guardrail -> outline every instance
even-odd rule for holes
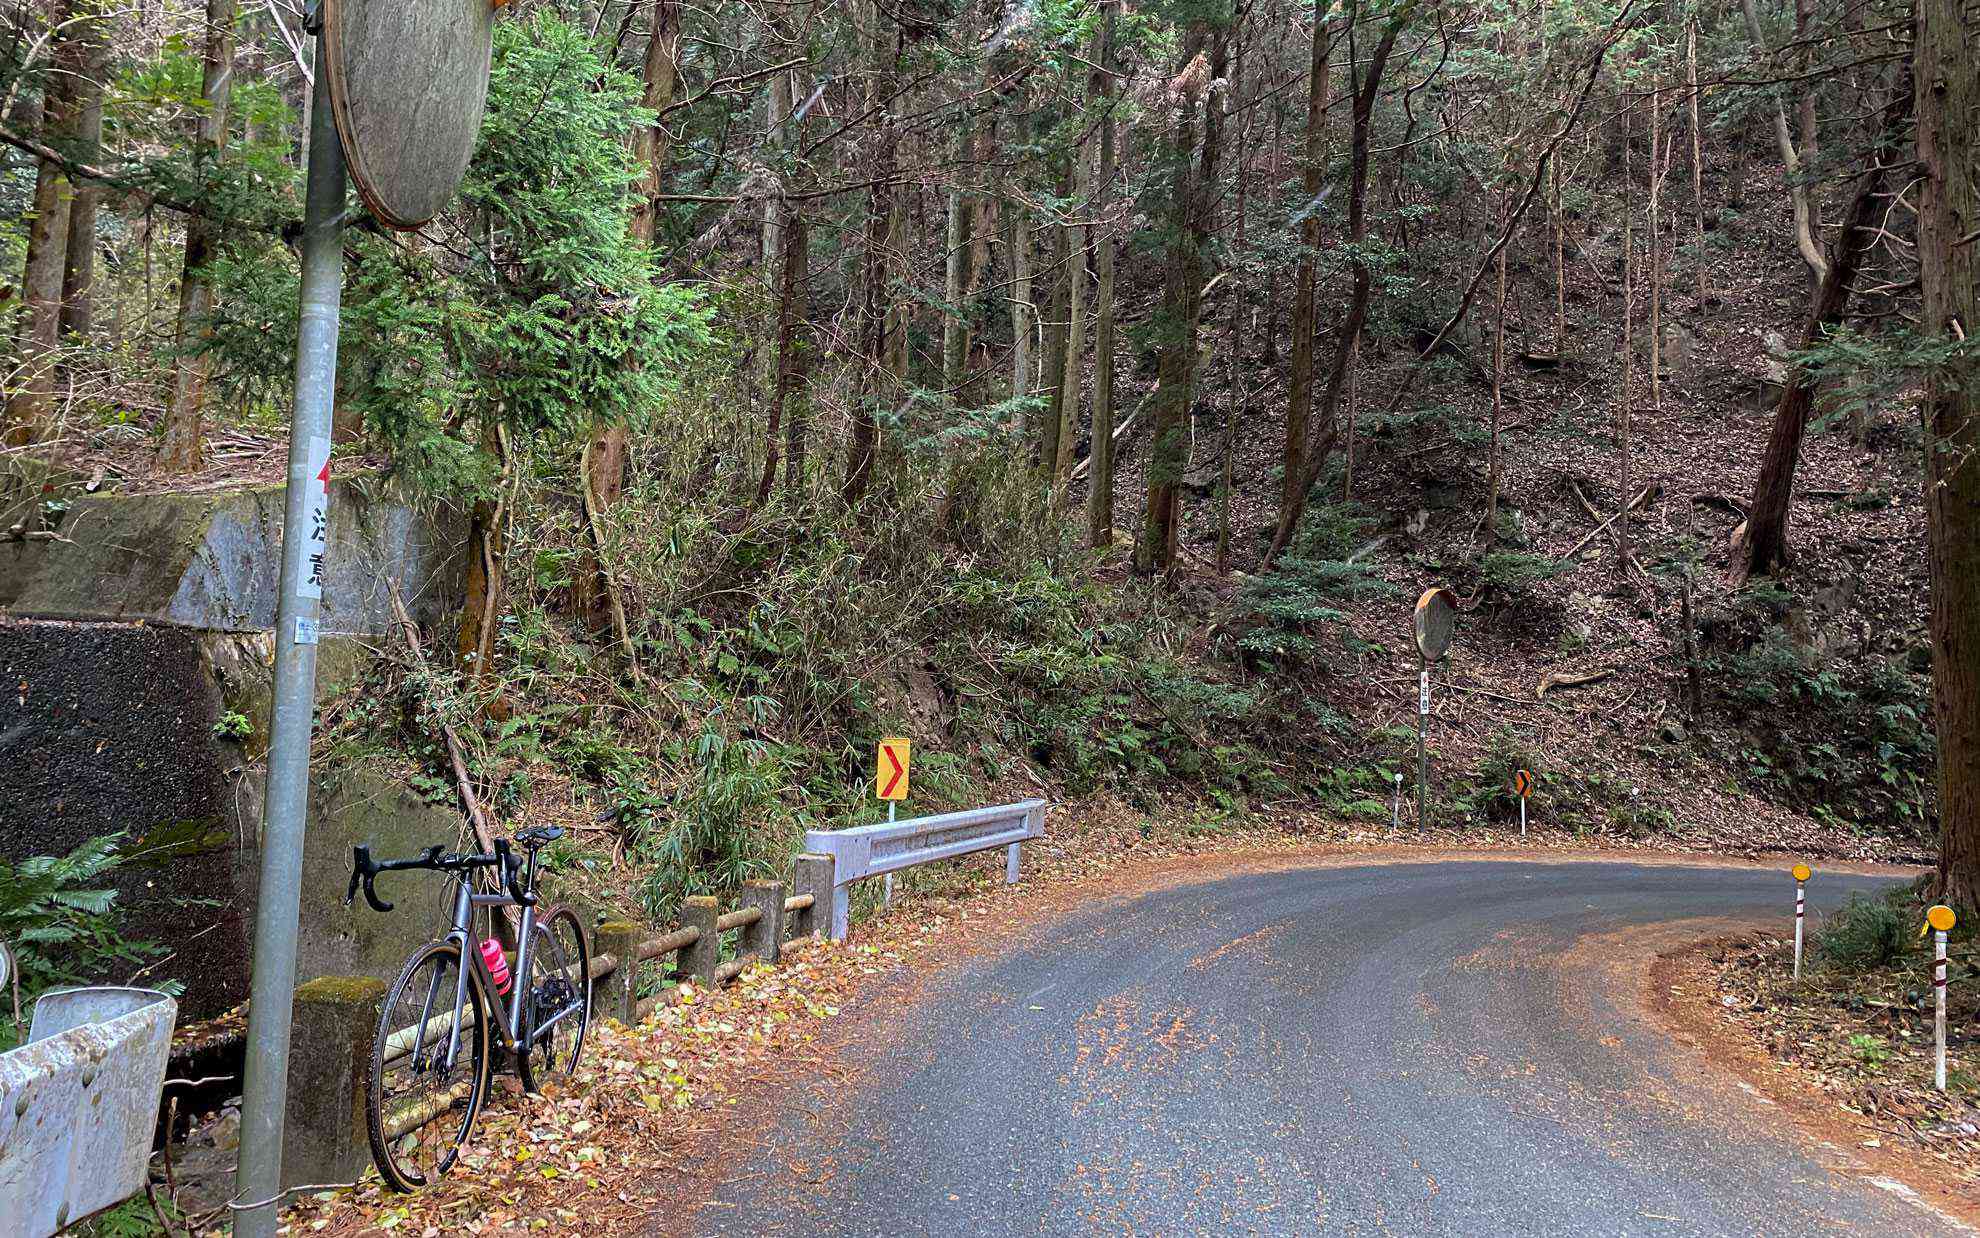
[[[49,990],[37,1000],[28,1043],[0,1056],[0,1231],[29,1238],[53,1234],[142,1190],[177,1010],[174,999],[149,989],[103,987]]]
[[[658,1004],[659,996],[638,997],[639,964],[659,961],[707,986],[727,984],[754,963],[777,963],[785,941],[821,933],[820,909],[831,906],[834,861],[831,856],[807,855],[796,858],[791,886],[781,881],[747,882],[736,907],[724,913],[714,897],[690,897],[683,902],[681,927],[649,939],[632,922],[608,921],[593,930],[593,1013],[629,1024],[643,1020]],[[295,995],[287,1131],[283,1162],[283,1185],[355,1180],[370,1162],[363,1116],[365,1080],[386,987],[374,978],[322,977],[300,986]],[[736,957],[721,959],[723,934],[740,930]]]
[[[831,856],[835,861],[828,937],[843,942],[849,931],[849,888],[852,882],[932,862],[999,848],[1006,849],[1006,883],[1018,882],[1021,843],[1043,837],[1046,801],[1035,799],[1006,805],[960,811],[834,831],[808,831],[804,841],[809,853]]]

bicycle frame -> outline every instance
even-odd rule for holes
[[[426,1041],[441,994],[442,974],[436,970],[423,1001],[411,1051],[413,1070],[438,1069],[449,1073],[458,1064],[470,977],[484,1000],[500,1048],[520,1057],[549,1035],[556,1025],[584,1008],[584,995],[524,1033],[533,990],[529,983],[538,921],[535,893],[537,873],[536,854],[532,848],[521,861],[513,860],[503,843],[496,844],[494,893],[485,893],[477,874],[485,864],[450,867],[441,863],[440,848],[431,848],[418,861],[391,861],[381,865],[371,863],[366,847],[355,848],[350,900],[363,880],[366,899],[380,912],[392,909],[376,897],[369,880],[379,872],[435,866],[454,873],[457,884],[451,927],[442,940],[454,946],[462,962],[455,981],[444,1056],[438,1053],[437,1037],[430,1057]],[[475,926],[477,909],[515,906],[522,912],[508,1000],[505,1006],[491,971],[480,950],[482,939]]]
[[[451,928],[444,938],[458,948],[463,964],[456,978],[445,1063],[449,1071],[458,1061],[461,1031],[459,1013],[466,1007],[466,989],[471,977],[495,1019],[499,1046],[514,1054],[525,1051],[523,1024],[536,919],[536,906],[519,904],[506,893],[485,894],[476,890],[471,876],[464,873],[458,883]],[[520,906],[522,912],[508,1000],[505,1005],[478,947],[482,936],[474,930],[476,909]],[[421,1012],[421,1026],[428,1026],[434,1004],[439,995],[440,977],[436,972]],[[559,1013],[531,1032],[531,1043],[543,1039],[550,1030],[577,1009],[573,1006]],[[534,856],[528,862],[527,888],[534,888]]]

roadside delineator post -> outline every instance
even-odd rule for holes
[[[1932,931],[1934,939],[1934,975],[1933,982],[1935,1002],[1934,1026],[1935,1038],[1935,1087],[1942,1092],[1946,1087],[1946,1026],[1947,944],[1948,934],[1957,921],[1954,911],[1944,904],[1936,904],[1927,910],[1927,927]]]
[[[1527,837],[1527,802],[1533,786],[1533,777],[1529,770],[1521,769],[1515,772],[1512,782],[1513,790],[1519,801],[1520,835],[1523,840]]]
[[[1794,930],[1794,952],[1793,979],[1798,982],[1801,976],[1804,941],[1805,899],[1805,883],[1812,877],[1811,869],[1804,863],[1797,863],[1791,871],[1796,883]]]
[[[1394,775],[1394,790],[1392,798],[1392,818],[1391,829],[1392,833],[1398,831],[1400,823],[1400,796],[1404,779],[1402,771],[1397,771]]]

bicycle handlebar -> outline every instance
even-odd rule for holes
[[[429,847],[416,858],[401,860],[373,861],[368,845],[353,845],[353,869],[344,903],[352,906],[361,887],[367,903],[376,911],[389,914],[395,905],[381,899],[375,891],[375,878],[379,873],[422,869],[446,872],[466,872],[478,868],[498,868],[498,883],[518,906],[535,906],[539,900],[536,894],[524,888],[522,866],[513,859],[509,839],[495,841],[493,854],[467,853],[445,853],[438,845]]]

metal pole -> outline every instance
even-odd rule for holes
[[[1427,828],[1426,804],[1427,758],[1425,743],[1425,733],[1429,711],[1429,674],[1426,662],[1420,665],[1419,690],[1419,708],[1417,728],[1417,786],[1418,814],[1417,821],[1419,830]]]
[[[883,906],[890,907],[894,897],[894,874],[890,872],[883,877]],[[888,814],[888,823],[893,824],[896,819],[896,801],[889,800],[887,804]]]
[[[319,49],[309,132],[309,169],[301,247],[300,323],[274,651],[274,696],[261,848],[237,1187],[239,1200],[254,1205],[239,1212],[234,1233],[242,1238],[267,1238],[277,1230],[285,1109],[313,714],[317,623],[320,613],[322,553],[327,547],[327,472],[338,342],[342,257],[339,221],[345,201],[345,166]]]
[[[1394,790],[1392,796],[1392,832],[1399,830],[1400,818],[1400,795],[1405,776],[1398,770],[1394,775]]]
[[[1527,798],[1523,795],[1519,798],[1521,834],[1523,840],[1527,837]]]
[[[1793,980],[1798,981],[1801,975],[1804,937],[1805,902],[1805,888],[1803,882],[1797,880],[1795,910]]]
[[[1934,930],[1935,950],[1934,978],[1935,1002],[1935,1087],[1944,1092],[1946,1085],[1946,993],[1947,931]]]

